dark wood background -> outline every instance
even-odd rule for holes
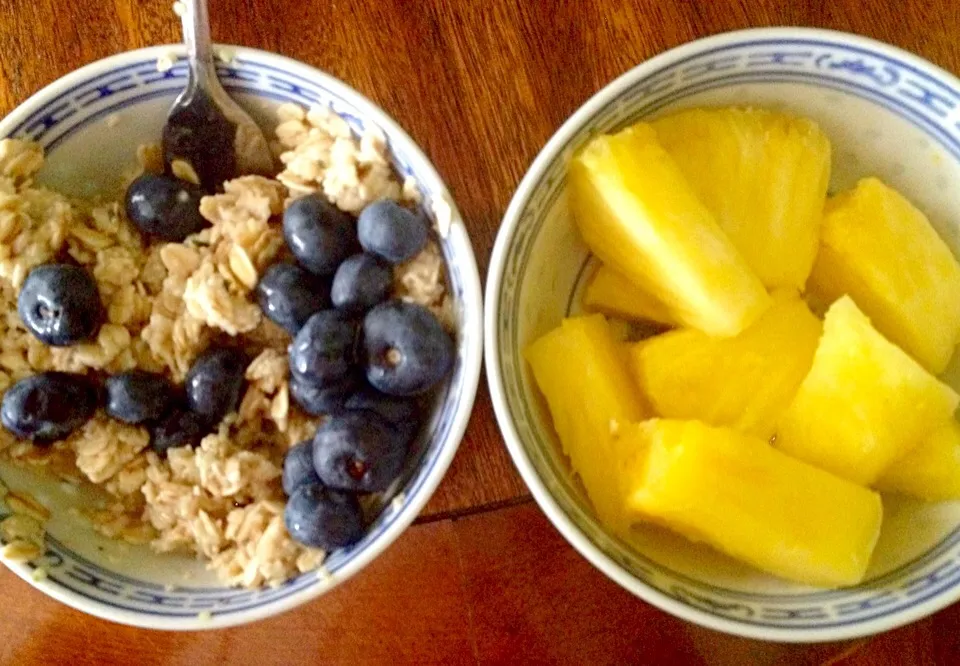
[[[604,578],[569,547],[531,502],[504,449],[483,379],[469,431],[451,470],[419,522],[365,571],[322,599],[290,613],[251,626],[211,633],[165,633],[132,629],[89,618],[43,596],[5,570],[0,571],[0,664],[477,664],[845,664],[850,666],[960,663],[960,606],[874,639],[833,645],[781,646],[728,637],[675,620],[632,597]],[[596,90],[634,65],[670,47],[717,32],[753,26],[806,25],[855,32],[895,44],[955,72],[960,71],[960,3],[955,0],[793,0],[484,0],[209,0],[214,36],[219,41],[256,47],[293,57],[330,72],[371,98],[402,124],[438,166],[466,218],[483,276],[501,216],[528,164],[561,122]],[[0,113],[6,113],[40,87],[83,64],[120,51],[180,40],[171,0],[0,0]]]

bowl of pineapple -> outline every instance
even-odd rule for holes
[[[873,634],[916,620],[960,599],[960,431],[955,415],[960,398],[960,152],[960,81],[953,75],[894,47],[845,33],[777,27],[728,33],[689,43],[645,62],[601,90],[561,127],[533,163],[514,196],[497,238],[487,282],[486,363],[496,414],[512,458],[542,509],[572,545],[609,577],[647,602],[702,626],[748,637],[795,642],[838,640]]]

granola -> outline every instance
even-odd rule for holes
[[[230,415],[195,448],[171,449],[164,460],[150,449],[147,429],[114,421],[100,413],[65,440],[41,448],[20,440],[0,428],[0,455],[15,463],[43,468],[73,483],[94,483],[110,496],[110,502],[85,514],[101,534],[135,543],[148,543],[159,552],[190,552],[204,559],[226,584],[248,586],[274,585],[322,564],[324,553],[301,545],[288,536],[282,520],[285,497],[279,483],[285,450],[311,436],[319,420],[300,411],[290,400],[286,351],[289,335],[264,317],[252,295],[261,274],[282,253],[283,236],[279,218],[290,199],[318,191],[343,210],[354,214],[371,201],[386,197],[410,203],[420,200],[415,181],[400,182],[391,167],[384,137],[375,131],[356,138],[344,120],[327,108],[279,107],[276,150],[283,168],[275,179],[246,175],[225,183],[223,193],[202,198],[199,210],[210,226],[179,243],[147,244],[116,203],[98,204],[72,200],[37,183],[35,177],[43,163],[42,149],[32,143],[7,138],[0,143],[0,391],[29,374],[51,370],[75,372],[117,372],[136,368],[165,373],[175,382],[182,381],[195,358],[220,337],[241,338],[253,358],[246,370],[247,387],[236,413]],[[29,269],[65,254],[92,272],[108,315],[95,340],[70,347],[46,347],[27,332],[17,316],[16,296]],[[443,258],[436,243],[430,243],[423,253],[395,271],[395,296],[426,305],[450,325],[450,300],[446,290]],[[42,520],[25,510],[0,523],[10,557],[33,558],[42,539]],[[142,167],[157,170],[158,151],[146,145],[137,151]]]

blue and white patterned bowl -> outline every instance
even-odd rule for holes
[[[15,573],[49,595],[77,609],[117,622],[158,629],[200,629],[230,626],[274,615],[317,597],[362,569],[400,535],[424,506],[448,468],[466,428],[478,383],[482,352],[482,296],[479,277],[468,234],[440,176],[411,138],[379,108],[343,83],[307,65],[280,56],[248,48],[226,47],[233,60],[217,65],[226,88],[267,128],[275,123],[271,111],[283,102],[330,104],[358,132],[376,126],[385,133],[397,171],[416,177],[429,217],[433,200],[443,200],[452,207],[452,226],[440,243],[447,263],[458,328],[458,353],[454,372],[417,447],[418,453],[401,483],[398,493],[358,544],[331,555],[322,574],[307,573],[277,588],[254,591],[225,588],[199,563],[188,557],[152,554],[146,547],[133,547],[100,537],[67,510],[83,500],[55,483],[42,482],[33,474],[5,465],[0,472],[9,488],[28,490],[55,513],[48,526],[46,577],[36,581],[32,565],[5,562]],[[72,196],[119,196],[123,170],[134,166],[137,145],[157,140],[168,108],[187,80],[182,48],[162,46],[127,52],[88,65],[42,89],[0,122],[0,137],[32,137],[44,146],[48,159],[39,180]],[[157,59],[172,56],[176,64],[167,72],[158,72]]]
[[[615,131],[640,119],[691,106],[743,104],[788,109],[817,120],[832,140],[834,151],[833,189],[847,187],[864,175],[876,174],[907,194],[926,211],[945,240],[960,256],[960,80],[908,53],[868,39],[829,31],[785,28],[739,31],[695,41],[653,58],[614,81],[586,103],[558,130],[530,167],[508,209],[494,248],[486,290],[486,366],[497,416],[514,461],[543,510],[574,547],[603,572],[636,595],[670,613],[708,627],[742,636],[781,641],[827,641],[877,633],[923,617],[960,598],[960,503],[925,504],[885,497],[885,524],[867,580],[853,589],[826,591],[785,584],[664,532],[639,533],[636,550],[610,536],[597,520],[557,446],[551,424],[522,357],[522,348],[577,308],[579,287],[591,260],[576,231],[566,204],[565,170],[568,157],[592,135]],[[957,364],[947,373],[954,388],[960,388]]]

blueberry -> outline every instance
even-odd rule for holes
[[[408,442],[413,438],[420,426],[420,409],[416,401],[408,398],[389,396],[367,386],[351,395],[344,405],[345,409],[353,411],[371,411],[378,415],[397,432],[399,437]]]
[[[314,384],[322,387],[336,382],[347,375],[355,361],[355,348],[358,329],[357,322],[342,312],[335,310],[323,310],[313,315],[299,331],[292,342],[289,353],[290,369]]]
[[[376,414],[368,411],[340,412],[331,416],[318,428],[313,441],[313,458],[315,470],[323,483],[332,488],[357,492],[371,492],[384,491],[399,475],[402,469],[407,450],[406,443]]]
[[[130,424],[138,424],[159,419],[165,413],[171,402],[174,392],[173,387],[167,378],[160,374],[137,370],[133,370],[109,377],[105,382],[106,400],[105,412],[111,417]]]
[[[268,318],[291,333],[295,335],[311,315],[330,306],[329,287],[324,281],[299,267],[291,264],[279,263],[269,267],[257,285],[257,296],[260,307]]]
[[[98,406],[99,393],[92,381],[81,375],[59,372],[46,372],[22,378],[6,391],[0,404],[0,420],[5,428],[19,438],[31,439],[40,442],[48,442],[64,438],[88,421]]]
[[[244,382],[246,360],[243,354],[237,350],[229,348],[218,348],[207,351],[198,358],[188,372],[185,382],[187,403],[190,410],[204,417],[210,423],[217,423],[237,408]]]
[[[356,225],[351,217],[337,208],[320,195],[312,194],[293,201],[286,209],[283,219],[284,237],[289,248],[300,264],[311,273],[322,276],[333,275],[340,263],[354,252],[356,247]]]
[[[197,446],[210,429],[207,421],[202,415],[178,408],[172,411],[150,429],[150,444],[153,450],[162,457],[166,457],[169,449],[188,446],[193,447]]]
[[[363,319],[363,337],[367,379],[373,387],[389,395],[401,396],[421,394],[438,384],[452,369],[455,353],[453,340],[430,311],[422,306],[397,300],[392,300],[372,308]]]
[[[125,200],[127,217],[144,233],[169,241],[178,242],[206,227],[206,222],[199,212],[200,199],[204,196],[203,190],[195,185],[168,175],[159,175],[144,173],[131,183],[126,192]]]
[[[360,384],[360,380],[354,373],[350,373],[335,381],[322,385],[300,375],[292,373],[289,384],[290,395],[296,404],[307,413],[316,416],[326,415],[341,410],[344,406],[348,399]]]
[[[360,540],[364,533],[362,512],[356,497],[329,489],[320,484],[306,484],[298,487],[287,502],[284,512],[284,522],[289,533],[297,541],[306,546],[331,551],[347,546]]]
[[[83,267],[67,264],[44,264],[33,268],[25,279],[18,298],[18,313],[26,328],[40,341],[52,346],[67,346],[95,337],[104,318],[104,310],[94,278]]]
[[[367,253],[361,253],[353,256],[344,261],[337,270],[333,279],[331,290],[331,300],[334,306],[349,312],[360,313],[381,302],[387,298],[392,287],[393,273],[390,266],[374,255]]]
[[[298,443],[286,452],[283,463],[282,482],[282,487],[287,496],[291,496],[298,487],[305,484],[316,484],[320,482],[313,465],[313,446],[312,439]]]
[[[359,241],[364,250],[379,256],[391,263],[397,264],[407,261],[417,255],[425,246],[428,235],[427,224],[422,217],[402,207],[394,201],[384,199],[370,204],[361,211],[357,223],[357,233]]]

